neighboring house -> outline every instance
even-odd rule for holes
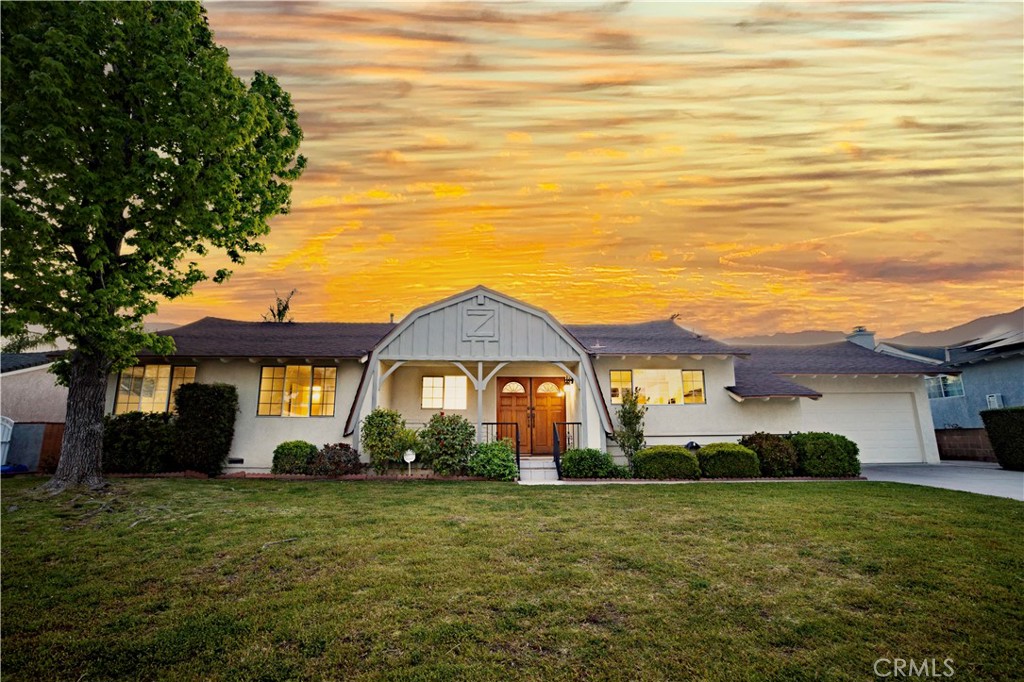
[[[284,440],[301,439],[317,444],[344,441],[359,449],[360,422],[376,406],[398,410],[411,425],[421,425],[439,411],[461,414],[477,426],[479,440],[518,434],[523,453],[542,455],[570,446],[613,450],[614,412],[624,392],[639,387],[647,405],[646,432],[648,444],[733,440],[755,431],[826,430],[846,434],[860,444],[863,462],[933,462],[938,460],[923,376],[942,374],[930,365],[875,353],[861,339],[822,346],[742,350],[685,330],[671,320],[638,324],[562,325],[545,311],[481,286],[412,311],[401,323],[257,323],[208,318],[168,331],[178,348],[173,356],[140,355],[140,365],[110,377],[107,412],[169,409],[175,386],[192,381],[233,383],[239,390],[240,409],[227,470],[269,470],[275,446]]]
[[[55,463],[59,453],[66,411],[67,389],[57,384],[54,375],[48,371],[53,360],[48,352],[0,353],[0,414],[15,421],[8,452],[7,463],[24,465],[28,470],[34,470],[40,461]]]
[[[1001,329],[974,340],[951,347],[926,347],[887,343],[879,344],[878,351],[895,356],[930,363],[937,372],[946,372],[926,379],[934,426],[941,457],[949,459],[986,459],[995,461],[980,414],[984,409],[1024,405],[1024,329]]]

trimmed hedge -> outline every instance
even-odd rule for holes
[[[161,473],[175,470],[175,425],[168,413],[129,412],[124,414],[104,417],[102,468],[104,473]]]
[[[646,448],[636,453],[633,460],[634,475],[638,478],[647,479],[700,479],[700,469],[697,457],[683,446],[667,445],[659,445]]]
[[[561,457],[561,469],[563,477],[568,478],[622,478],[628,470],[615,464],[611,455],[596,449],[590,448],[588,449],[568,449]]]
[[[181,385],[175,392],[177,442],[176,447],[176,459],[182,470],[194,470],[213,476],[221,474],[226,463],[233,438],[236,417],[238,410],[238,394],[235,386],[223,383],[208,384],[194,383]]]
[[[1015,471],[1024,471],[1024,406],[984,410],[980,413],[998,462],[1002,468]]]
[[[824,432],[793,433],[789,437],[797,452],[799,474],[812,477],[837,477],[856,476],[860,474],[859,449],[854,442],[841,435]]]
[[[378,474],[383,474],[391,467],[400,465],[402,461],[403,443],[406,423],[399,412],[379,407],[371,411],[363,421],[361,431],[361,446],[370,457],[371,465]]]
[[[739,444],[752,450],[757,454],[760,465],[761,475],[767,477],[786,477],[793,476],[797,469],[797,455],[796,450],[792,442],[784,437],[775,434],[756,432],[741,439]]]
[[[281,442],[274,450],[271,472],[275,474],[308,474],[310,462],[317,455],[318,449],[311,443],[299,440]]]
[[[514,481],[518,479],[519,473],[516,463],[513,447],[506,441],[495,442],[478,444],[468,463],[468,470],[471,475],[499,481]]]
[[[752,478],[760,476],[760,468],[757,454],[752,450],[736,443],[726,442],[710,443],[700,448],[697,453],[697,458],[699,463],[702,476],[709,478]]]

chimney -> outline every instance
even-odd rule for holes
[[[393,324],[394,324],[394,313],[391,313],[390,316],[390,323]]]
[[[851,333],[845,336],[846,340],[853,343],[874,351],[875,345],[874,332],[868,330],[863,326],[856,326]]]

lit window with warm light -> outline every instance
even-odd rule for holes
[[[428,409],[463,410],[467,409],[467,398],[468,386],[467,377],[463,375],[447,375],[445,376],[423,376],[422,381],[421,408]]]
[[[263,367],[261,372],[260,389],[257,416],[307,417],[334,416],[336,385],[336,367],[289,366]]]
[[[119,376],[117,393],[115,399],[114,414],[121,414],[134,411],[147,412],[174,412],[174,391],[184,383],[194,383],[196,374],[196,366],[140,365],[124,369]]]
[[[639,404],[652,405],[705,404],[704,370],[650,369],[637,369],[633,370],[612,370],[610,374],[611,404],[621,404],[622,396],[636,388],[638,392],[638,400]]]

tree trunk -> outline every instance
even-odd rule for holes
[[[59,463],[54,476],[45,486],[50,491],[59,492],[69,487],[83,485],[93,488],[102,487],[105,483],[102,475],[101,462],[105,400],[108,363],[102,358],[75,351],[68,370],[68,386],[67,413]]]

